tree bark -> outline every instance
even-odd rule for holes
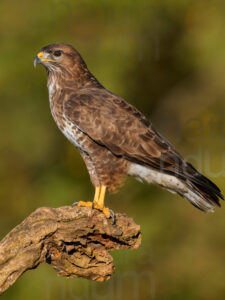
[[[49,264],[56,270],[58,275],[72,278],[81,277],[91,280],[100,281],[104,281],[109,279],[114,271],[113,259],[108,251],[116,249],[135,249],[141,244],[141,239],[140,226],[135,224],[132,219],[123,214],[116,214],[116,221],[114,225],[112,219],[106,219],[103,213],[91,208],[66,206],[55,209],[44,207],[38,209],[29,216],[19,225],[12,230],[0,243],[0,295],[4,293],[25,271],[36,268],[40,263],[45,262]]]

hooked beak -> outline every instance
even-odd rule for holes
[[[41,62],[41,61],[38,56],[36,56],[33,63],[34,64],[34,68],[36,68],[37,64],[40,64]]]
[[[35,68],[37,64],[40,64],[44,62],[55,62],[54,60],[46,58],[44,52],[42,51],[38,53],[34,60],[34,66]]]

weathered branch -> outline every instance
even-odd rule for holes
[[[12,285],[25,271],[35,268],[42,262],[46,262],[52,266],[60,276],[75,277],[81,277],[92,280],[100,281],[104,281],[110,278],[114,270],[113,260],[108,251],[115,249],[135,249],[140,245],[141,241],[140,226],[135,224],[133,220],[122,214],[116,214],[116,222],[114,225],[112,220],[108,219],[100,212],[91,208],[66,206],[55,209],[44,207],[36,210],[19,225],[12,230],[0,243],[0,295]]]

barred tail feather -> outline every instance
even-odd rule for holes
[[[220,206],[219,199],[223,199],[221,192],[217,186],[207,178],[201,174],[190,164],[186,164],[185,172],[178,174],[166,174],[160,171],[157,171],[147,167],[133,163],[129,165],[128,174],[132,176],[141,181],[144,181],[151,184],[156,184],[164,188],[173,193],[175,192],[181,196],[186,199],[193,205],[197,208],[204,211],[214,212],[214,206]]]
[[[188,189],[188,192],[184,193],[177,193],[179,194],[186,199],[194,206],[199,209],[205,212],[214,212],[214,205],[209,201],[202,197],[202,196],[199,192]]]
[[[203,211],[208,211],[212,212],[214,211],[214,207],[216,206],[220,207],[221,206],[219,201],[220,199],[224,200],[223,196],[221,193],[220,189],[211,181],[207,178],[201,174],[190,164],[188,164],[188,167],[194,171],[194,173],[191,177],[190,174],[186,180],[186,184],[188,188],[188,192],[181,194],[185,198],[192,204],[199,209]]]

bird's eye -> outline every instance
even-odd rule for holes
[[[57,50],[53,52],[53,55],[57,57],[61,56],[62,52],[59,50]]]

